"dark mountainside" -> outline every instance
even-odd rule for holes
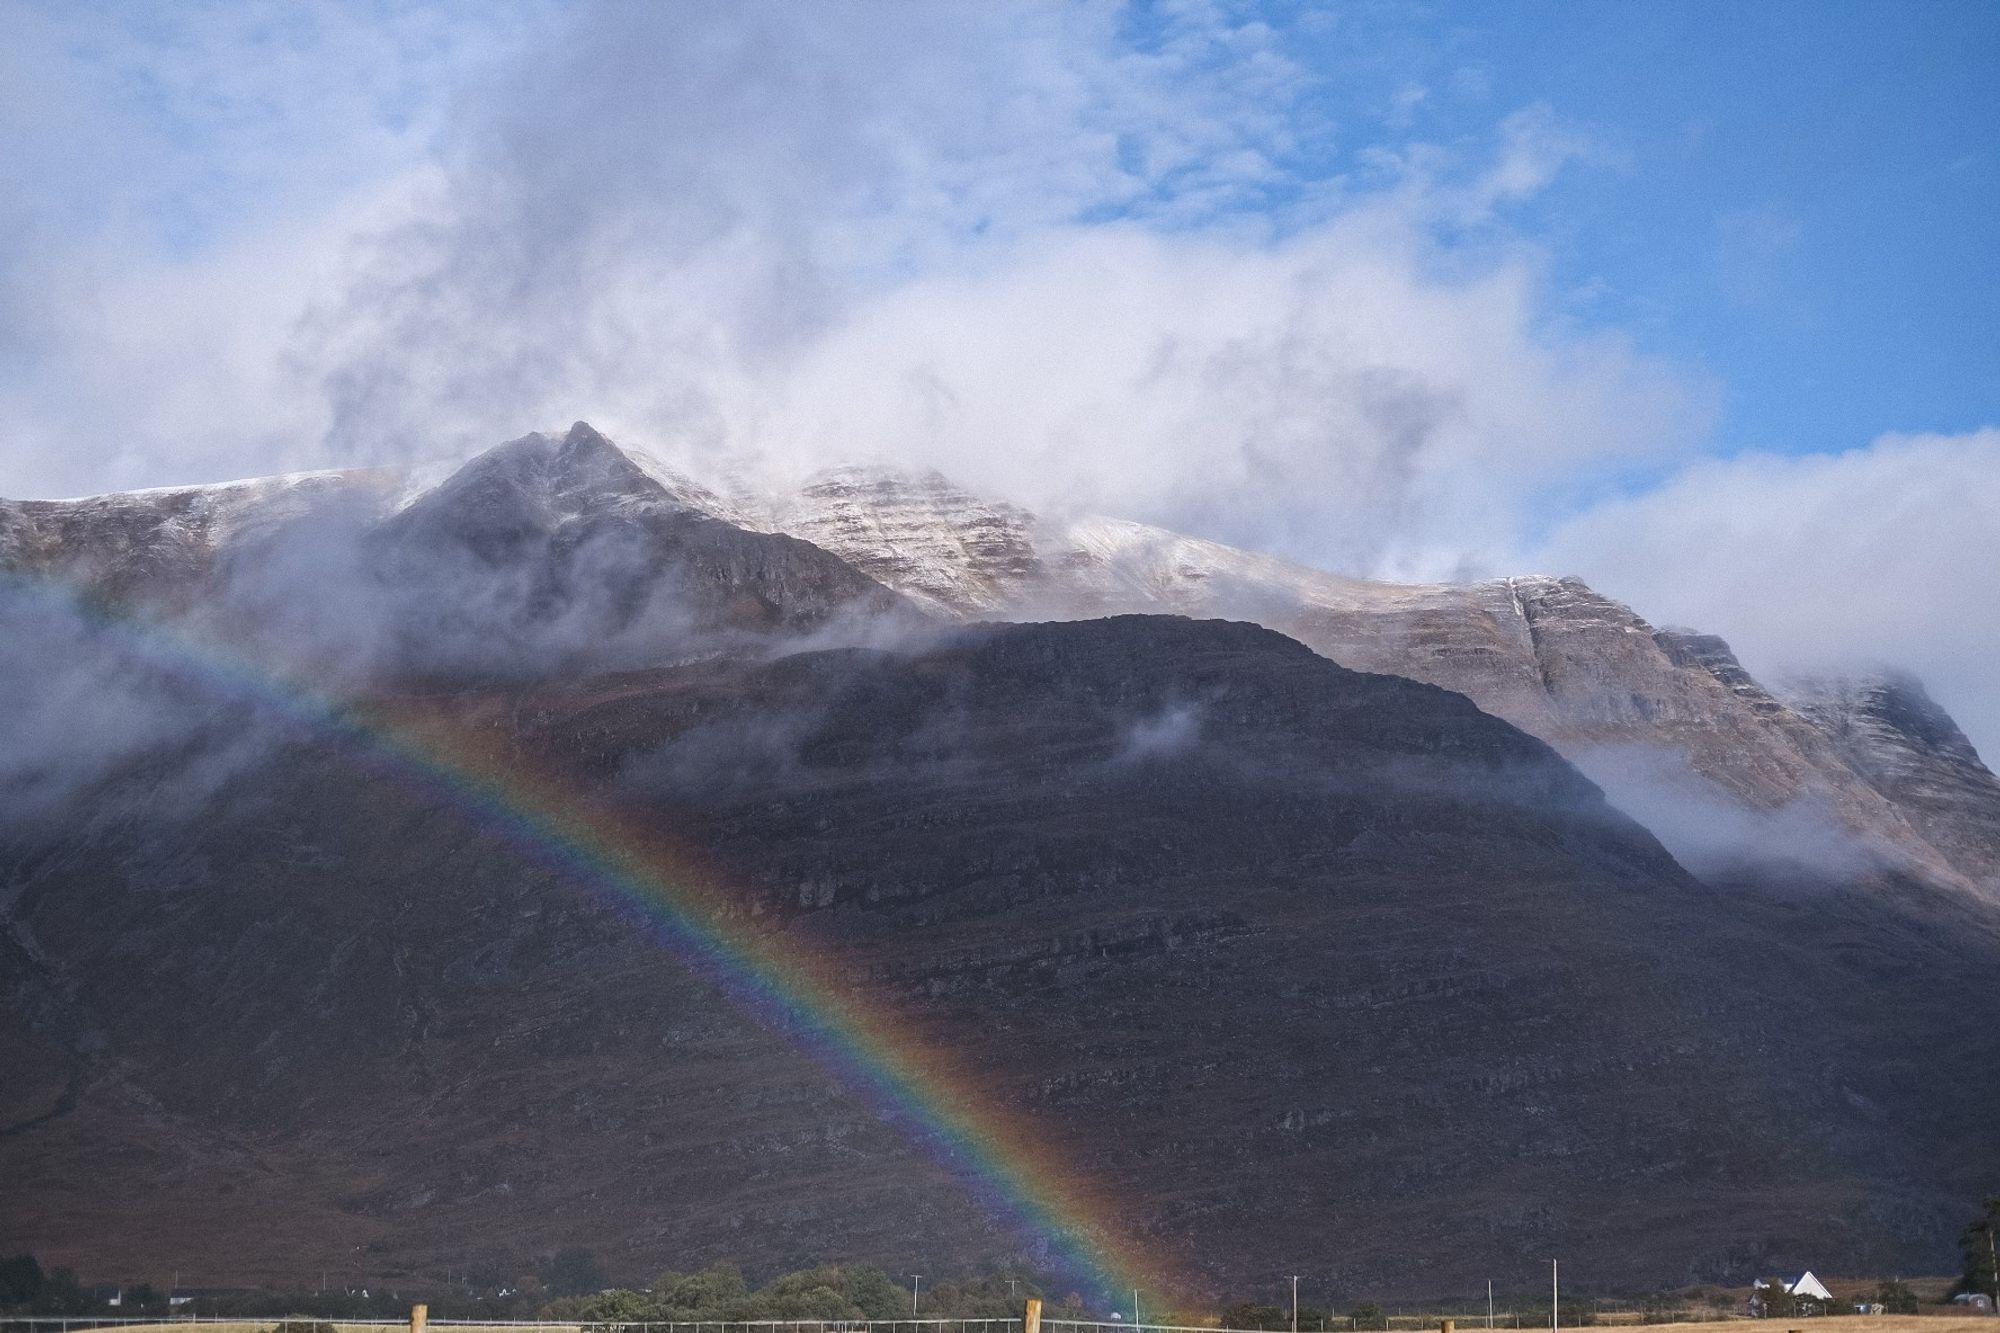
[[[1272,631],[1150,616],[920,633],[897,644],[788,652],[800,631],[835,640],[844,614],[908,630],[904,605],[818,548],[696,516],[577,435],[497,452],[362,535],[360,558],[389,591],[338,604],[338,624],[368,626],[378,708],[449,735],[692,846],[731,889],[748,923],[839,961],[857,989],[969,1063],[986,1095],[1021,1114],[1148,1245],[1212,1291],[1312,1270],[1350,1294],[1449,1289],[1530,1270],[1554,1253],[1590,1287],[1744,1276],[1782,1266],[1917,1271],[1946,1263],[1965,1202],[1996,1183],[1991,1107],[2000,1101],[2000,927],[1978,902],[1931,886],[1697,881],[1546,746],[1442,688],[1346,670]],[[562,1245],[589,1245],[625,1280],[725,1257],[768,1268],[843,1257],[969,1269],[1019,1253],[964,1190],[824,1069],[720,996],[629,917],[412,775],[251,704],[197,700],[199,682],[97,669],[121,716],[168,717],[86,783],[35,785],[36,803],[0,827],[0,1242],[99,1276],[170,1265],[210,1280],[300,1281],[315,1271],[416,1282],[472,1266],[512,1273]],[[46,676],[116,645],[17,614]],[[600,603],[572,557],[610,530],[611,568],[656,572]],[[210,563],[191,574],[246,642],[244,576]],[[436,653],[403,595],[439,570],[453,570]]]

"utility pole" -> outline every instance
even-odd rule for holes
[[[1291,1316],[1290,1327],[1291,1333],[1298,1333],[1298,1287],[1299,1275],[1291,1275]]]
[[[1559,1290],[1558,1261],[1551,1259],[1552,1298],[1551,1319],[1551,1333],[1559,1333]]]
[[[922,1275],[911,1274],[912,1286],[912,1311],[914,1316],[918,1310],[918,1294]]]
[[[1135,1288],[1132,1293],[1134,1316],[1133,1324],[1136,1328],[1141,1322],[1140,1313],[1140,1305],[1139,1301],[1140,1289]]]
[[[1494,1306],[1492,1281],[1489,1277],[1486,1284],[1488,1301],[1487,1328],[1492,1330],[1494,1323]]]

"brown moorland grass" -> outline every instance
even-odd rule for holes
[[[1760,1320],[1732,1319],[1649,1325],[1644,1327],[1664,1333],[1720,1333],[1786,1333],[1795,1329],[1803,1333],[1996,1333],[2000,1328],[2000,1321],[1989,1316],[1950,1314],[1888,1315],[1884,1314]]]
[[[305,1315],[244,1319],[203,1317],[193,1322],[185,1319],[147,1323],[130,1323],[105,1326],[97,1333],[267,1333],[278,1325],[288,1323],[300,1327],[325,1325],[340,1333],[385,1333],[385,1325],[380,1321],[325,1320]],[[449,1325],[449,1333],[526,1333],[521,1328],[503,1325],[454,1324]],[[538,1333],[583,1333],[582,1325],[552,1321],[538,1325]],[[87,1317],[76,1320],[79,1333],[90,1326]]]

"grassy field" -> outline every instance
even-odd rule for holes
[[[180,1318],[160,1323],[122,1323],[102,1328],[98,1333],[264,1333],[283,1322],[300,1326],[322,1323],[341,1333],[394,1333],[394,1325],[387,1327],[378,1323],[351,1323],[345,1319],[287,1319],[273,1315],[268,1319],[201,1319],[194,1324]],[[582,1327],[573,1323],[543,1323],[531,1329],[472,1323],[448,1324],[448,1333],[496,1333],[582,1333]],[[72,1333],[90,1333],[88,1322],[78,1319]],[[45,1322],[41,1333],[51,1333]]]
[[[1734,1333],[1746,1333],[1746,1329],[1767,1329],[1773,1333],[1789,1333],[1792,1328],[1804,1333],[1995,1333],[2000,1327],[2000,1320],[1988,1315],[1833,1315],[1822,1319],[1716,1319],[1699,1323],[1648,1323],[1646,1327],[1665,1333]]]

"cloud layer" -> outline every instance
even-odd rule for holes
[[[1426,143],[1406,97],[1371,125],[1329,115],[1331,71],[1299,58],[1295,35],[1244,8],[1191,1],[1147,10],[1030,4],[940,8],[854,3],[352,11],[190,6],[167,18],[27,8],[6,11],[0,127],[10,143],[0,221],[0,408],[8,422],[0,494],[47,495],[462,452],[580,417],[684,462],[747,457],[780,472],[871,456],[929,465],[1044,508],[1104,509],[1358,573],[1433,578],[1535,567],[1587,576],[1653,617],[1725,632],[1762,668],[1880,656],[1915,667],[1992,753],[2000,744],[2000,696],[1981,679],[1996,644],[1963,613],[1992,569],[1991,435],[1879,442],[1838,458],[1705,458],[1716,387],[1705,374],[1569,318],[1515,212],[1566,172],[1618,170],[1595,136],[1543,106],[1495,108],[1485,135]]]

